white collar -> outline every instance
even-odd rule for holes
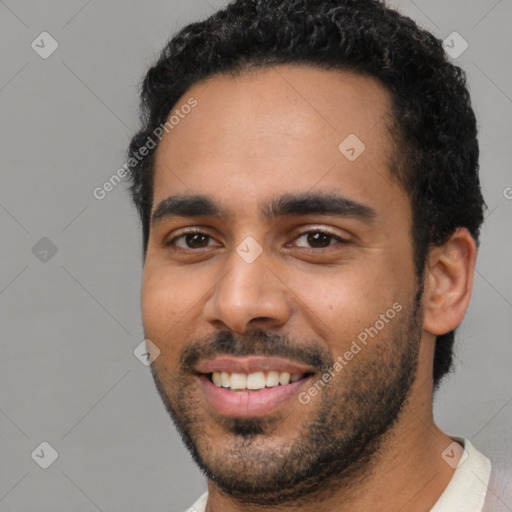
[[[450,437],[464,446],[464,452],[448,485],[430,512],[481,512],[483,509],[490,477],[491,469],[491,461],[475,448],[467,439],[452,436]]]

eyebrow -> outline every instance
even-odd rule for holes
[[[332,193],[310,193],[286,194],[273,198],[270,203],[260,205],[261,216],[267,221],[272,221],[279,217],[302,215],[324,215],[354,218],[369,222],[376,218],[376,211],[372,208],[340,195]],[[152,214],[151,223],[153,225],[164,219],[179,217],[213,217],[229,223],[232,218],[228,211],[208,196],[198,194],[196,195],[173,195],[160,202]]]

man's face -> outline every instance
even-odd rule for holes
[[[212,481],[233,496],[268,504],[305,495],[320,484],[362,468],[398,415],[414,380],[421,332],[421,311],[417,303],[418,289],[411,238],[411,208],[406,194],[389,173],[391,146],[385,120],[390,100],[384,88],[370,78],[306,67],[280,66],[236,77],[218,76],[189,89],[175,109],[195,97],[198,105],[164,136],[156,153],[153,212],[159,212],[151,228],[143,279],[142,306],[145,334],[162,352],[152,364],[153,377],[163,401],[195,459]],[[197,196],[205,196],[187,209],[184,202],[166,200],[172,196]],[[324,197],[337,195],[342,200],[327,202]],[[225,216],[214,215],[213,206],[217,206]],[[286,195],[289,202],[276,201]]]

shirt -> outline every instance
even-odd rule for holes
[[[467,439],[451,436],[456,441],[464,446],[464,453],[460,459],[449,483],[430,512],[483,512],[487,510],[494,512],[495,509],[484,508],[491,471],[491,461],[477,450]],[[185,512],[205,512],[208,495],[207,491]]]

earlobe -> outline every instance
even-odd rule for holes
[[[476,242],[466,228],[458,228],[445,243],[439,246],[432,247],[429,254],[425,279],[424,306],[424,330],[435,335],[442,335],[456,328],[461,322],[468,307],[472,292],[477,252]]]

